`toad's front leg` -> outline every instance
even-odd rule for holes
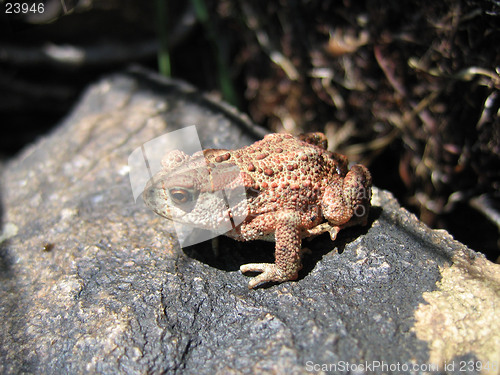
[[[301,221],[298,213],[291,211],[281,211],[269,216],[268,215],[267,220],[262,220],[261,225],[268,227],[259,229],[263,232],[269,231],[272,227],[275,231],[275,238],[276,242],[275,249],[275,263],[253,263],[240,266],[241,273],[252,271],[254,272],[263,272],[251,280],[248,285],[250,289],[267,282],[280,282],[297,279],[301,264],[300,254],[301,242],[299,226]],[[252,223],[258,226],[260,223]]]

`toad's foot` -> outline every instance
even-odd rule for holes
[[[264,283],[271,282],[282,282],[290,280],[295,280],[298,276],[298,271],[292,274],[288,274],[278,268],[275,264],[269,263],[251,263],[240,266],[240,270],[242,273],[251,272],[262,272],[261,274],[255,277],[250,281],[248,285],[249,289],[252,289]]]
[[[320,224],[313,228],[304,231],[304,237],[314,237],[323,233],[328,232],[332,241],[335,241],[337,235],[342,228],[341,226],[333,226],[331,225],[327,222]]]

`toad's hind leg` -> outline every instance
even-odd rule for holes
[[[339,174],[330,182],[323,196],[322,205],[323,215],[328,220],[329,224],[340,229],[344,227],[359,224],[366,225],[370,205],[371,193],[371,176],[367,168],[358,164],[353,166],[343,179]]]
[[[250,289],[267,282],[281,282],[291,280],[295,280],[298,276],[298,272],[301,268],[300,250],[301,246],[300,229],[299,231],[300,217],[298,213],[291,211],[280,211],[273,215],[272,223],[275,230],[276,247],[275,248],[275,263],[253,263],[240,266],[241,273],[253,271],[254,272],[263,272],[251,280],[248,285]]]

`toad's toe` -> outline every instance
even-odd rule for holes
[[[297,273],[292,275],[288,275],[277,267],[275,264],[269,263],[251,263],[240,266],[240,270],[242,273],[251,272],[262,272],[261,274],[251,279],[248,285],[249,289],[252,289],[262,284],[269,282],[280,282],[297,279]]]

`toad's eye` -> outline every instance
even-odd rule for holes
[[[184,204],[192,201],[193,200],[193,196],[192,192],[186,189],[180,188],[173,188],[169,190],[170,199],[171,198],[175,204]]]

